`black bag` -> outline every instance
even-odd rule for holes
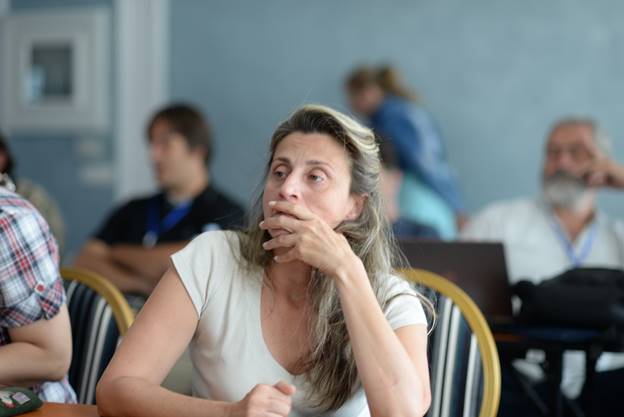
[[[599,268],[575,268],[567,271],[551,279],[546,280],[537,285],[527,281],[521,281],[513,287],[514,294],[520,297],[522,304],[517,318],[521,323],[531,324],[565,326],[598,329],[602,330],[613,326],[624,327],[624,271],[615,269]]]

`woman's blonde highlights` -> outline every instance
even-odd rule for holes
[[[270,156],[265,173],[265,181],[276,148],[283,139],[294,132],[327,134],[343,146],[349,155],[351,172],[351,193],[365,197],[362,212],[356,220],[342,222],[335,230],[346,237],[354,253],[361,259],[368,274],[370,283],[381,307],[385,309],[390,301],[386,289],[385,281],[393,271],[393,266],[403,266],[397,247],[384,214],[381,196],[378,189],[380,166],[378,144],[372,131],[346,116],[327,107],[316,105],[307,105],[298,110],[288,119],[279,125],[272,136],[270,147]],[[315,269],[309,285],[310,302],[314,318],[311,322],[310,327],[312,345],[308,354],[300,359],[297,368],[302,370],[301,376],[309,387],[308,405],[326,410],[338,409],[355,391],[359,385],[357,370],[344,318],[334,280]],[[240,234],[240,251],[244,265],[251,270],[262,270],[269,286],[271,285],[268,271],[272,262],[271,255],[262,248],[262,243],[271,238],[268,233],[256,226],[263,218],[262,202],[264,193],[258,192],[250,212],[248,229]]]

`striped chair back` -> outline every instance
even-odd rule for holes
[[[76,391],[79,404],[95,404],[95,391],[97,383],[116,350],[121,335],[125,334],[132,320],[132,313],[123,296],[113,287],[118,294],[112,300],[107,292],[101,290],[102,284],[106,287],[111,284],[103,278],[88,272],[65,267],[61,271],[67,296],[67,304],[72,330],[73,354],[68,376],[69,381]],[[124,317],[122,325],[117,320],[120,307]]]
[[[458,287],[441,276],[427,271],[411,269],[403,271],[406,278],[418,285],[420,290],[429,291],[435,300],[436,319],[435,326],[430,334],[428,347],[431,381],[432,401],[427,417],[496,417],[500,396],[500,366],[496,347],[490,330],[483,316],[474,302]]]

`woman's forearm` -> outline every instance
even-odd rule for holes
[[[366,393],[372,416],[419,416],[424,414],[428,406],[428,381],[424,381],[401,342],[386,320],[368,280],[365,269],[359,261],[355,266],[347,269],[337,277],[337,286],[360,378]]]
[[[230,416],[233,403],[214,401],[192,397],[176,393],[137,377],[120,377],[112,381],[105,381],[97,386],[96,398],[99,412],[102,417],[168,417],[178,415],[189,417],[215,417]]]
[[[54,381],[62,379],[66,375],[68,368],[68,363],[65,357],[56,353],[30,343],[22,342],[14,342],[0,347],[0,384],[9,385],[30,386],[47,381]]]

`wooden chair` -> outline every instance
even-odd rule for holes
[[[61,272],[67,296],[67,303],[72,329],[73,353],[68,377],[70,383],[76,391],[79,403],[86,404],[95,404],[95,389],[98,381],[113,355],[121,337],[125,335],[134,318],[134,314],[121,292],[107,279],[95,273],[82,269],[70,267],[62,267]]]
[[[494,339],[485,318],[471,298],[461,289],[447,279],[428,271],[417,269],[406,269],[401,271],[407,279],[420,287],[433,292],[437,299],[435,303],[436,321],[430,337],[429,346],[429,356],[431,376],[432,401],[428,417],[496,417],[500,400],[501,380],[500,362]]]

